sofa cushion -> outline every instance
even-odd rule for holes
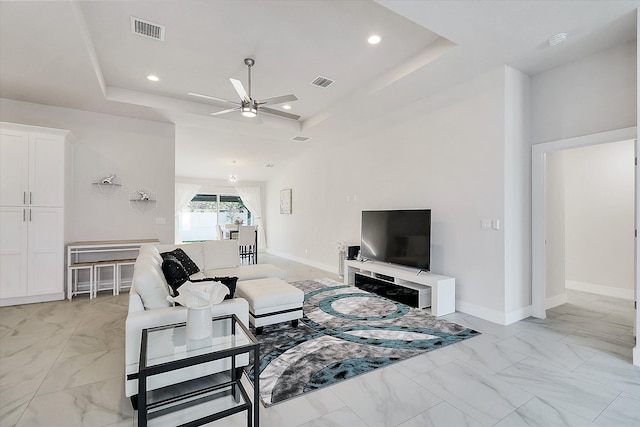
[[[172,306],[167,299],[169,295],[167,283],[164,278],[160,267],[154,265],[150,262],[146,262],[143,260],[137,262],[134,270],[133,281],[135,285],[135,290],[139,295],[146,310],[162,308]]]
[[[170,255],[166,255],[162,263],[162,270],[165,278],[172,292],[172,296],[176,296],[179,295],[178,288],[189,280],[189,276],[181,262],[175,257]]]
[[[181,263],[188,275],[194,274],[200,271],[200,268],[196,264],[185,252],[182,248],[177,248],[172,251],[161,253],[163,260],[170,256],[174,257]]]
[[[238,267],[240,263],[239,250],[237,240],[216,240],[214,241],[206,241],[202,243],[202,247],[204,259],[204,265],[201,270],[210,270],[214,269]]]
[[[150,253],[142,253],[136,258],[136,262],[134,265],[134,272],[138,265],[151,264],[161,269],[162,259],[158,253],[157,257]]]
[[[143,256],[141,255],[152,257],[157,260],[157,261],[160,265],[162,262],[162,258],[160,254],[156,245],[150,244],[145,244],[140,247],[138,256]]]

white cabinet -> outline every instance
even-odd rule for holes
[[[27,267],[28,257],[24,255],[27,254],[28,238],[26,216],[26,208],[22,207],[0,207],[0,301],[9,298],[22,297],[26,296],[27,290]]]
[[[7,130],[0,127],[0,206],[23,206],[26,202],[26,192],[28,188],[29,171],[28,166],[29,161],[28,156],[29,145],[27,133]]]
[[[2,154],[0,162],[0,206],[18,206],[27,205],[60,207],[64,206],[65,162],[65,139],[63,135],[50,135],[40,132],[25,132],[0,127],[0,153]]]
[[[64,299],[64,217],[65,191],[70,165],[67,159],[70,148],[68,131],[4,123],[0,124],[0,306]]]
[[[346,260],[345,264],[344,285],[353,285],[355,282],[355,272],[367,273],[374,277],[378,274],[385,276],[391,283],[417,291],[419,295],[421,294],[428,295],[423,290],[430,288],[430,298],[431,314],[437,317],[455,312],[455,278],[436,274],[425,273],[420,270],[412,268],[383,263],[373,262],[364,262],[352,260]],[[419,309],[429,305],[428,301],[422,301],[420,297],[418,307]]]

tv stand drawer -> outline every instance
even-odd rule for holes
[[[392,281],[385,280],[360,273],[355,273],[355,286],[361,289],[413,307],[422,308],[431,307],[431,289],[425,286],[420,289],[414,289],[397,284]]]

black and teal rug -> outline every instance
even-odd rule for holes
[[[346,286],[330,279],[321,279],[290,283],[305,292],[304,315],[296,329],[288,322],[264,327],[263,334],[256,336],[260,342],[260,396],[266,407],[336,383],[390,364],[476,336],[479,332],[429,315],[423,310],[413,308],[351,286]],[[253,370],[251,364],[247,369],[248,377],[253,381]]]

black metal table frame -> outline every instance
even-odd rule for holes
[[[231,319],[231,333],[235,334],[237,323],[252,343],[224,350],[215,351],[178,360],[163,363],[147,368],[146,357],[149,331],[168,329],[186,325],[185,322],[143,329],[138,377],[138,426],[143,427],[147,425],[148,410],[160,407],[164,405],[227,387],[231,387],[234,398],[238,401],[236,387],[241,393],[245,403],[241,405],[183,424],[185,426],[195,426],[207,423],[247,410],[248,414],[247,426],[252,426],[259,427],[259,363],[254,363],[259,360],[259,343],[244,324],[239,320],[235,314],[213,317],[212,322],[228,319]],[[225,358],[231,357],[231,381],[200,389],[185,395],[181,395],[151,403],[147,403],[147,377]],[[236,373],[235,356],[254,351],[253,411],[250,400]],[[196,399],[161,410],[156,411],[153,416],[158,416],[198,404],[200,400]]]

